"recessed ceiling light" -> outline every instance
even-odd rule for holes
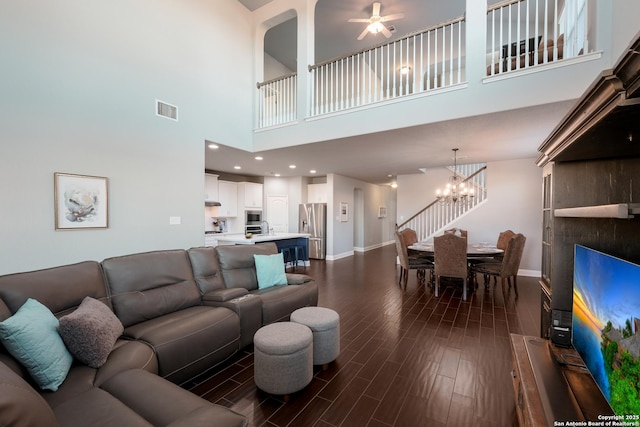
[[[240,170],[241,168],[241,166],[237,165],[233,167],[235,168],[233,169]]]
[[[401,74],[405,75],[409,73],[411,71],[411,67],[409,66],[404,66],[400,68],[400,70]]]
[[[211,149],[217,149],[220,147],[217,145],[212,143],[207,146]]]
[[[314,169],[313,169],[309,171],[311,174],[315,174],[317,171]]]
[[[263,160],[263,157],[261,156],[257,156],[256,155],[255,160]]]
[[[274,176],[279,177],[281,176],[280,173],[275,173]]]
[[[292,164],[293,165],[289,165],[290,170],[291,169],[295,169],[296,167],[296,165]]]
[[[396,187],[397,189],[397,182],[396,184],[395,182],[391,184],[391,187],[395,189]]]

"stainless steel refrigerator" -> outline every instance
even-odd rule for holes
[[[309,258],[318,259],[325,259],[326,255],[326,214],[327,208],[326,203],[308,203],[299,205],[299,225],[298,229],[300,233],[306,233],[310,234],[309,243]]]

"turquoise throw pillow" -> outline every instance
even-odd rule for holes
[[[0,340],[9,353],[13,355],[27,370],[38,385],[43,389],[54,391],[64,382],[73,361],[73,357],[66,348],[62,339],[57,331],[59,323],[57,319],[48,308],[36,300],[29,298],[14,315],[0,323]]]
[[[278,253],[271,255],[254,255],[258,284],[259,289],[264,289],[276,285],[287,285],[287,279],[285,271],[284,259],[282,253]]]

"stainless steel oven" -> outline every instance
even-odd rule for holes
[[[245,233],[261,234],[262,211],[254,210],[245,210]]]

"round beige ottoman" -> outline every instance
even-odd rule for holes
[[[311,382],[313,375],[313,334],[309,328],[301,324],[290,322],[278,322],[261,327],[254,335],[254,379],[257,387],[267,393],[284,396],[286,401],[289,394],[301,390]]]
[[[322,307],[306,307],[295,310],[290,317],[291,322],[299,323],[310,328],[313,333],[313,365],[322,365],[326,370],[327,364],[335,360],[340,352],[340,322],[339,315],[333,310]]]

